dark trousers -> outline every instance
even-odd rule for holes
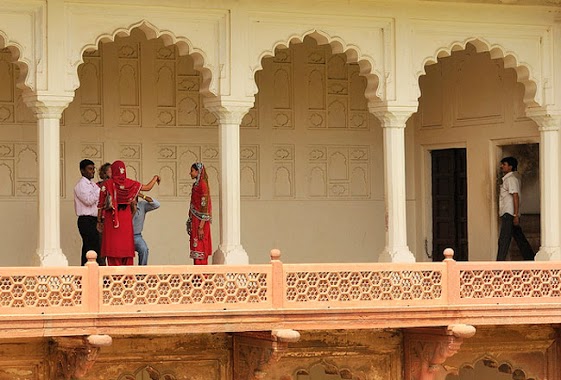
[[[507,256],[512,238],[514,238],[522,255],[525,260],[534,260],[535,255],[520,226],[513,224],[514,217],[509,214],[504,214],[500,217],[501,221],[500,235],[498,242],[498,246],[497,261],[505,261],[506,257]]]
[[[102,262],[104,262],[101,257],[101,249],[99,232],[97,230],[97,218],[93,216],[79,216],[77,224],[78,225],[78,229],[83,241],[81,255],[81,265],[83,266],[87,262],[86,253],[90,250],[94,250],[97,254],[97,260],[98,264],[103,265]]]

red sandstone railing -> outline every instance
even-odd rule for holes
[[[499,304],[558,303],[561,299],[561,262],[457,262],[452,259],[452,250],[447,251],[445,262],[404,264],[390,263],[346,264],[282,264],[279,251],[272,250],[270,264],[241,266],[175,266],[99,267],[91,256],[86,267],[30,268],[0,268],[0,315],[26,315],[139,313],[192,312],[227,311],[318,310],[354,308],[369,309],[395,307],[460,307],[464,305],[495,305]]]

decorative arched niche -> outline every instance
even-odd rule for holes
[[[99,49],[100,43],[115,42],[117,37],[125,37],[130,36],[134,29],[142,31],[148,40],[161,38],[165,46],[176,45],[180,56],[188,55],[192,57],[194,64],[194,68],[201,73],[202,78],[202,82],[200,90],[203,95],[208,96],[218,95],[209,89],[212,78],[212,72],[206,63],[208,60],[203,48],[195,47],[188,38],[180,36],[176,36],[172,31],[159,28],[146,20],[142,20],[126,27],[118,28],[109,33],[103,33],[97,36],[94,41],[82,47],[81,52],[80,60],[73,62],[73,68],[78,71],[78,67],[84,63],[84,53],[88,54]],[[79,85],[78,80],[74,85],[75,90]]]
[[[515,52],[507,51],[503,46],[492,44],[480,38],[471,37],[461,41],[454,41],[446,46],[439,47],[431,57],[427,57],[423,62],[421,71],[416,73],[417,81],[422,76],[427,74],[427,66],[438,63],[439,59],[445,58],[451,56],[453,52],[464,50],[468,49],[468,44],[474,47],[477,53],[488,52],[491,60],[502,59],[505,69],[511,68],[515,70],[518,82],[524,84],[524,91],[523,100],[526,107],[535,107],[540,105],[535,101],[537,90],[536,82],[531,73],[530,66],[519,59]]]
[[[473,364],[466,364],[462,366],[457,374],[448,374],[444,380],[543,380],[526,373],[524,369],[516,367],[512,363],[504,361],[500,362],[491,357],[487,356],[478,360]]]

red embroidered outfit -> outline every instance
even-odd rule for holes
[[[135,253],[134,248],[132,217],[130,206],[131,202],[136,198],[142,186],[140,182],[135,181],[126,177],[126,169],[125,164],[121,161],[116,161],[111,165],[112,173],[112,177],[102,183],[98,207],[102,209],[104,220],[103,235],[101,252],[103,256],[107,258],[107,265],[133,265]]]
[[[202,163],[196,163],[198,175],[192,189],[189,214],[189,219],[187,224],[188,232],[190,235],[190,256],[194,261],[194,265],[208,265],[208,258],[212,253],[212,245],[210,224],[212,220],[212,207],[208,179],[205,168]],[[205,221],[203,228],[203,238],[200,240],[198,232],[201,221]]]

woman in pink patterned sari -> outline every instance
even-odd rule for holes
[[[208,181],[208,177],[204,165],[199,162],[192,164],[190,174],[192,179],[195,179],[192,189],[189,213],[189,218],[187,222],[187,231],[190,236],[190,256],[194,261],[195,265],[208,265],[208,258],[212,253],[212,246],[210,225],[212,218],[212,206]]]

